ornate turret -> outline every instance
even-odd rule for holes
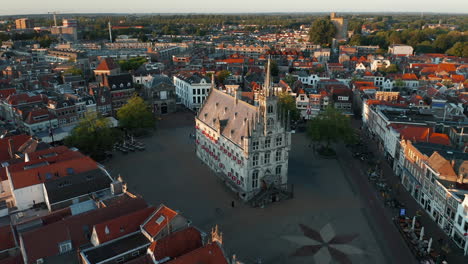
[[[222,245],[223,243],[223,236],[221,232],[219,232],[218,225],[216,225],[213,229],[212,227],[211,236],[211,242],[217,242]]]

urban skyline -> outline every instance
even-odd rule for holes
[[[204,0],[196,2],[181,0],[172,1],[169,3],[163,3],[156,5],[152,2],[147,0],[134,0],[131,5],[124,3],[119,3],[107,1],[102,1],[96,2],[89,0],[85,0],[81,1],[80,7],[71,7],[68,2],[56,0],[46,0],[45,4],[37,5],[35,1],[30,0],[26,0],[21,7],[12,2],[3,3],[0,11],[0,15],[42,14],[52,11],[58,11],[62,13],[240,13],[299,12],[303,13],[314,12],[327,12],[331,11],[344,12],[419,12],[456,13],[463,14],[468,8],[468,3],[454,0],[445,1],[442,7],[435,1],[414,1],[409,2],[401,0],[397,0],[392,2],[363,0],[351,3],[341,0],[334,0],[321,3],[314,3],[312,6],[308,1],[302,0],[294,0],[286,2],[276,3],[272,6],[269,6],[270,2],[262,1],[257,1],[253,2],[244,0],[240,0],[232,3],[225,3],[221,6],[213,0]],[[436,10],[432,7],[439,6]]]

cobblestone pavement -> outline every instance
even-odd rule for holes
[[[322,159],[314,155],[304,134],[293,134],[292,139],[293,149],[290,155],[289,182],[294,184],[294,199],[273,204],[263,208],[252,208],[236,200],[236,205],[233,209],[230,202],[236,199],[233,195],[212,172],[197,159],[194,152],[194,145],[189,135],[194,132],[193,113],[177,113],[163,118],[153,136],[141,140],[146,144],[146,150],[125,155],[116,152],[113,159],[105,164],[115,176],[119,174],[128,182],[129,191],[142,195],[150,203],[156,205],[163,203],[177,210],[193,221],[194,225],[208,232],[217,223],[224,234],[224,246],[228,255],[235,254],[246,263],[257,263],[257,259],[264,263],[278,264],[343,263],[397,263],[390,258],[395,252],[379,234],[385,226],[377,225],[369,219],[372,213],[362,199],[367,199],[360,191],[353,179],[343,172],[347,169],[339,159]],[[315,237],[315,243],[307,234],[321,234]],[[308,247],[304,254],[299,253],[303,246]]]

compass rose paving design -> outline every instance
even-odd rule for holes
[[[349,244],[360,235],[356,234],[350,234],[336,235],[336,234],[333,228],[330,224],[326,224],[319,232],[309,227],[302,224],[299,224],[303,234],[302,236],[283,236],[283,238],[300,246],[296,251],[290,255],[294,257],[304,257],[313,256],[316,263],[327,264],[333,260],[339,263],[344,264],[352,263],[349,255],[358,255],[365,253],[360,249]]]

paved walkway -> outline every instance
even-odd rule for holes
[[[406,213],[409,217],[416,215],[416,211],[424,212],[419,219],[425,229],[425,233],[427,237],[433,237],[433,247],[439,250],[443,247],[438,241],[441,237],[444,241],[444,247],[448,243],[451,250],[447,256],[448,263],[468,263],[468,257],[463,257],[463,251],[455,245],[455,244],[439,227],[412,196],[408,193],[400,183],[400,178],[395,175],[392,168],[384,157],[382,152],[377,149],[377,142],[370,139],[365,142],[369,150],[380,160],[381,168],[383,172],[383,176],[387,181],[390,186],[398,186],[397,195],[398,200],[405,205]],[[361,122],[359,121],[353,123],[356,128],[361,127]],[[396,214],[387,208],[386,212]],[[362,130],[360,134],[366,138],[364,133]]]

